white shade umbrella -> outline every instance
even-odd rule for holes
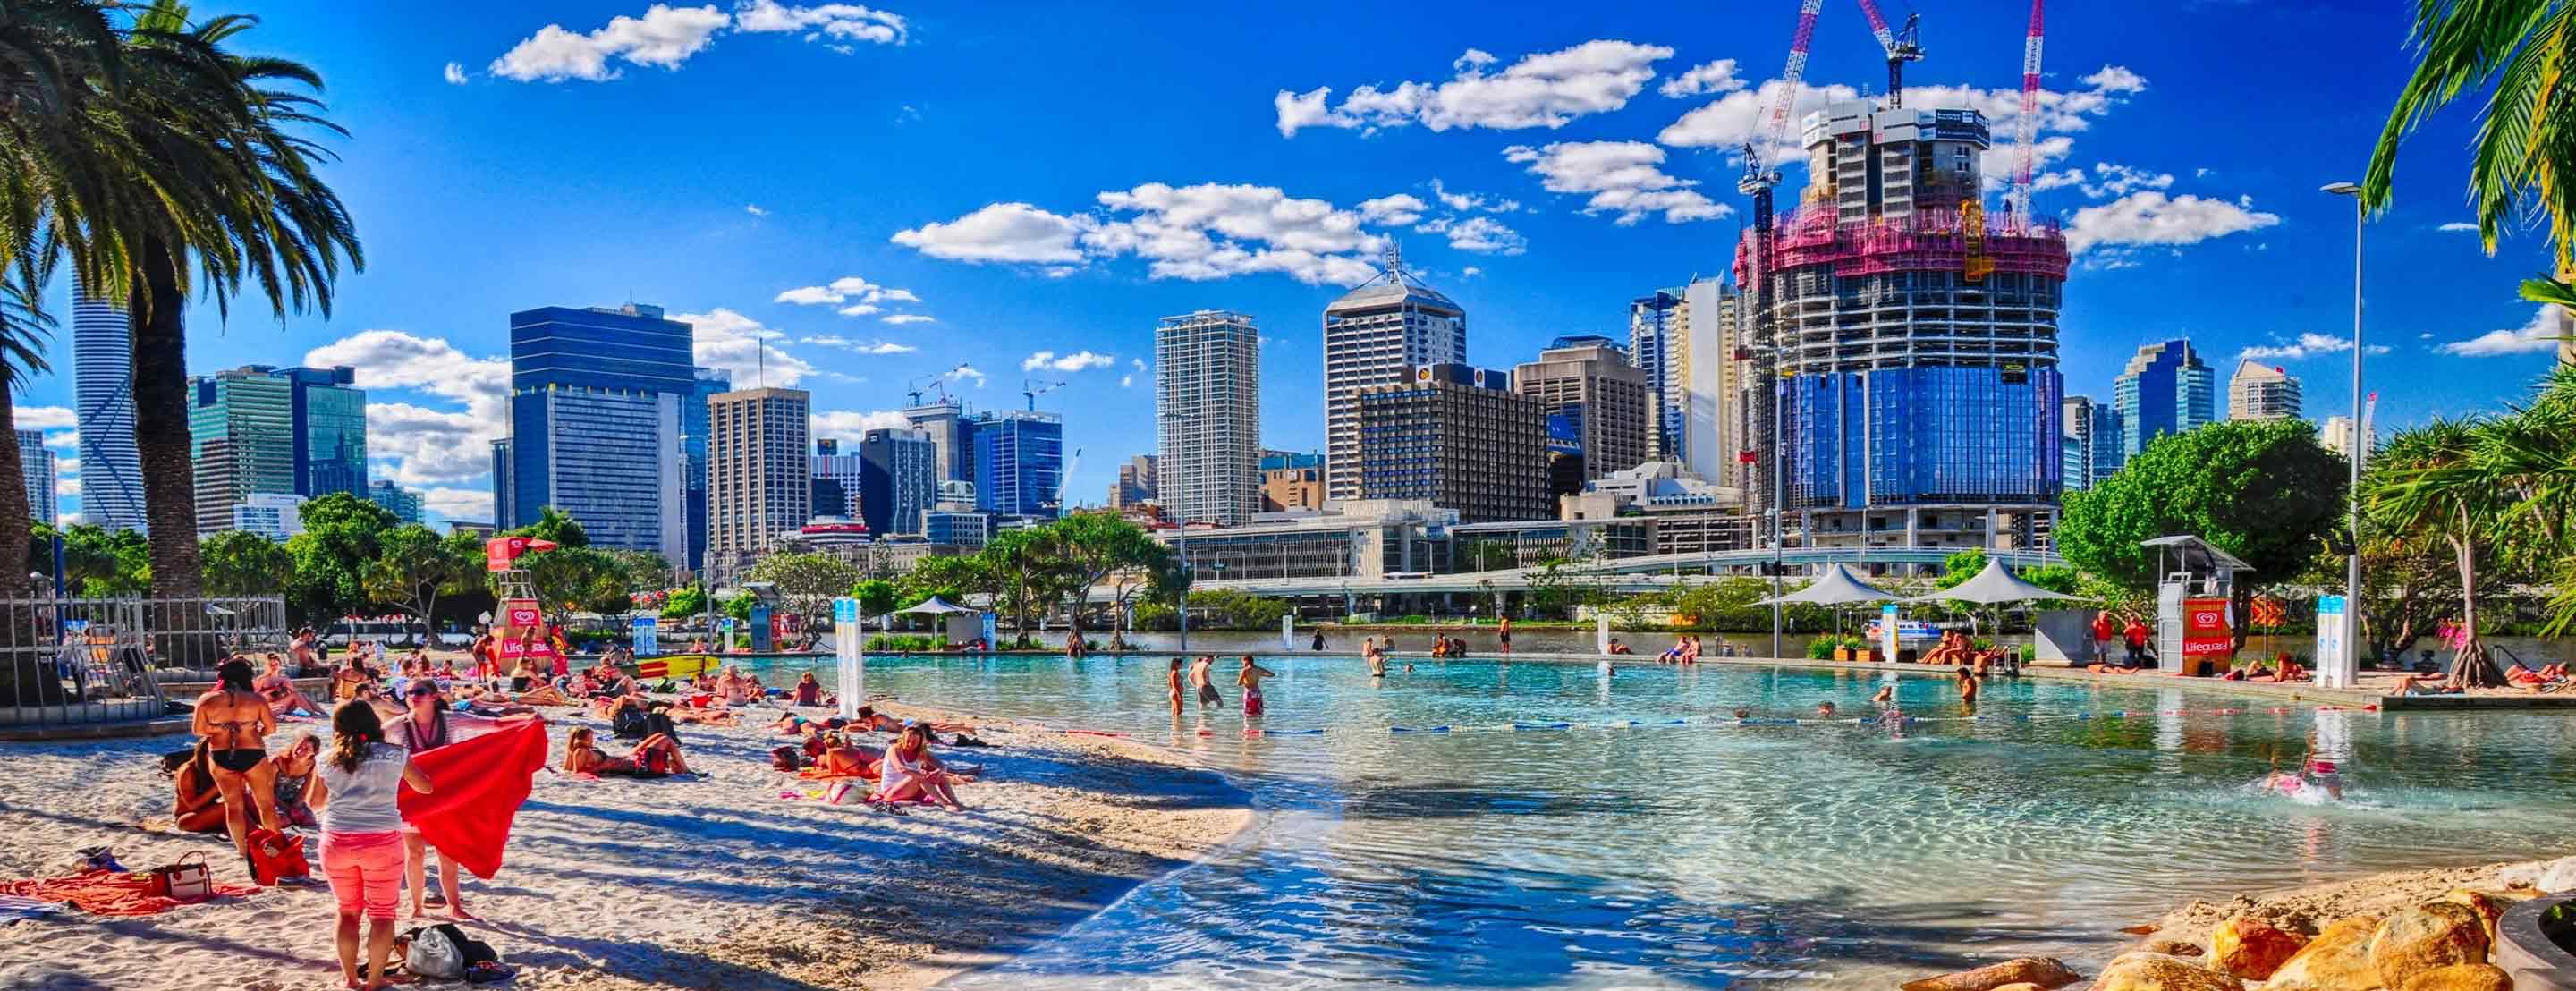
[[[1799,591],[1753,603],[1757,605],[1792,604],[1846,605],[1899,599],[1898,595],[1860,581],[1844,564],[1834,564],[1817,580]]]
[[[938,597],[934,596],[912,607],[894,611],[898,614],[915,614],[939,616],[977,612],[976,610],[951,604]]]
[[[1982,571],[1962,584],[1903,600],[1909,602],[1929,602],[1960,601],[1982,604],[1994,604],[2049,599],[2079,599],[2083,597],[2051,591],[2021,579],[2004,566],[2000,560],[1990,558]]]

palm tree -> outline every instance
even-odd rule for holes
[[[2418,0],[2413,37],[2422,54],[2415,72],[2403,88],[2376,147],[2363,184],[2364,206],[2383,210],[2391,199],[2398,144],[2431,115],[2469,90],[2492,88],[2476,135],[2469,188],[2486,252],[2493,255],[2502,226],[2519,213],[2545,217],[2554,253],[2553,279],[2533,279],[2522,286],[2525,299],[2565,306],[2576,297],[2576,174],[2576,93],[2567,72],[2576,53],[2576,4],[2555,0]]]
[[[2385,472],[2364,491],[2365,510],[2396,531],[2436,535],[2451,547],[2461,586],[2461,624],[2465,637],[2458,642],[2448,684],[2463,688],[2499,685],[2504,681],[2487,658],[2478,629],[2479,573],[2482,553],[2494,544],[2515,501],[2495,476],[2482,467],[2481,450],[2493,436],[2493,424],[2481,419],[2438,420],[2397,435],[2376,455]]]
[[[48,370],[41,343],[48,337],[53,320],[36,305],[40,297],[27,292],[28,284],[43,285],[30,271],[28,278],[0,277],[0,481],[24,478],[22,453],[15,439],[14,398],[23,377]],[[12,556],[0,556],[0,561],[13,564],[29,553],[33,517],[26,487],[18,484],[0,484],[0,548],[18,548]],[[16,582],[1,578],[0,587]]]

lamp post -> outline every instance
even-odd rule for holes
[[[2321,187],[2328,194],[2352,197],[2355,209],[2352,315],[2351,382],[2351,419],[2347,453],[2349,462],[2348,515],[2350,545],[2345,583],[2345,657],[2338,659],[2338,669],[2332,675],[2338,687],[2349,686],[2360,647],[2355,637],[2358,633],[2361,590],[2359,495],[2362,463],[2367,451],[2363,416],[2364,300],[2363,232],[2367,214],[2359,185],[2349,182],[2337,182]]]

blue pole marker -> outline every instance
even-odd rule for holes
[[[1284,735],[1321,735],[1326,731],[1320,727],[1311,729],[1289,730],[1264,730],[1265,735],[1277,736]]]
[[[1450,727],[1446,725],[1437,726],[1418,728],[1399,726],[1390,727],[1390,732],[1399,734],[1410,733],[1450,733]]]
[[[1515,722],[1510,725],[1515,731],[1548,730],[1562,730],[1571,728],[1571,722],[1530,723]]]

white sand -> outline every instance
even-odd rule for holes
[[[916,807],[904,816],[776,798],[790,778],[767,767],[767,749],[789,741],[752,728],[683,727],[685,752],[706,781],[579,781],[541,772],[496,879],[465,881],[466,905],[486,921],[468,926],[520,971],[514,987],[919,988],[1060,931],[1139,882],[1199,857],[1249,824],[1244,794],[1149,747],[993,722],[980,729],[992,749],[939,749],[951,763],[984,763],[985,781],[961,788],[965,814]],[[332,935],[335,907],[326,887],[278,889],[139,919],[103,919],[76,912],[0,926],[0,989],[296,989],[340,986]],[[73,848],[109,844],[129,870],[164,864],[190,851],[205,852],[220,882],[248,881],[225,839],[172,832],[170,787],[155,758],[193,741],[168,737],[56,744],[0,743],[0,879],[56,875]],[[565,729],[598,720],[550,716],[557,765]],[[273,753],[311,724],[292,724],[269,744]]]

